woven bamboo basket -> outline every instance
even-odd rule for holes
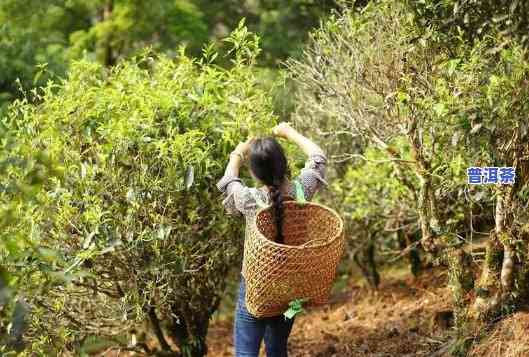
[[[304,306],[313,306],[327,303],[338,264],[344,250],[344,227],[343,220],[334,210],[319,204],[308,202],[286,201],[284,205],[284,218],[283,225],[284,245],[274,242],[277,232],[271,206],[260,208],[253,223],[247,226],[242,272],[246,282],[246,303],[248,311],[256,317],[267,317],[279,315],[286,311],[290,301],[297,299],[308,299]]]

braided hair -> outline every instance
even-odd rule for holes
[[[249,161],[251,170],[255,177],[268,186],[272,203],[274,218],[277,229],[277,237],[276,241],[279,243],[284,243],[284,238],[282,229],[284,216],[283,203],[284,198],[281,192],[281,187],[285,180],[288,170],[287,160],[282,147],[273,137],[268,137],[254,140],[250,149]]]

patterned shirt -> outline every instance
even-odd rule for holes
[[[244,215],[246,219],[254,217],[259,207],[256,197],[266,204],[270,204],[270,198],[265,187],[257,188],[246,186],[239,177],[231,175],[225,175],[217,182],[217,187],[224,195],[223,205],[228,214],[237,215]],[[321,151],[310,155],[305,163],[305,167],[301,171],[297,179],[301,184],[306,200],[311,200],[314,195],[323,185],[327,185],[325,177],[327,158]],[[285,194],[291,197],[296,197],[296,191],[295,186],[292,182],[288,182]]]

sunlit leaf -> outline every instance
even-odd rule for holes
[[[186,189],[189,189],[192,185],[194,181],[194,170],[193,166],[188,166],[185,176],[185,181],[184,181]]]

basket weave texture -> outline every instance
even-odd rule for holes
[[[289,302],[295,299],[308,299],[305,306],[313,306],[327,303],[337,267],[344,250],[344,224],[340,216],[330,208],[316,203],[307,202],[285,201],[283,227],[284,244],[275,243],[276,229],[272,207],[261,208],[256,214],[254,221],[247,226],[242,272],[246,282],[246,305],[249,312],[256,317],[267,317],[280,315],[288,309]]]

